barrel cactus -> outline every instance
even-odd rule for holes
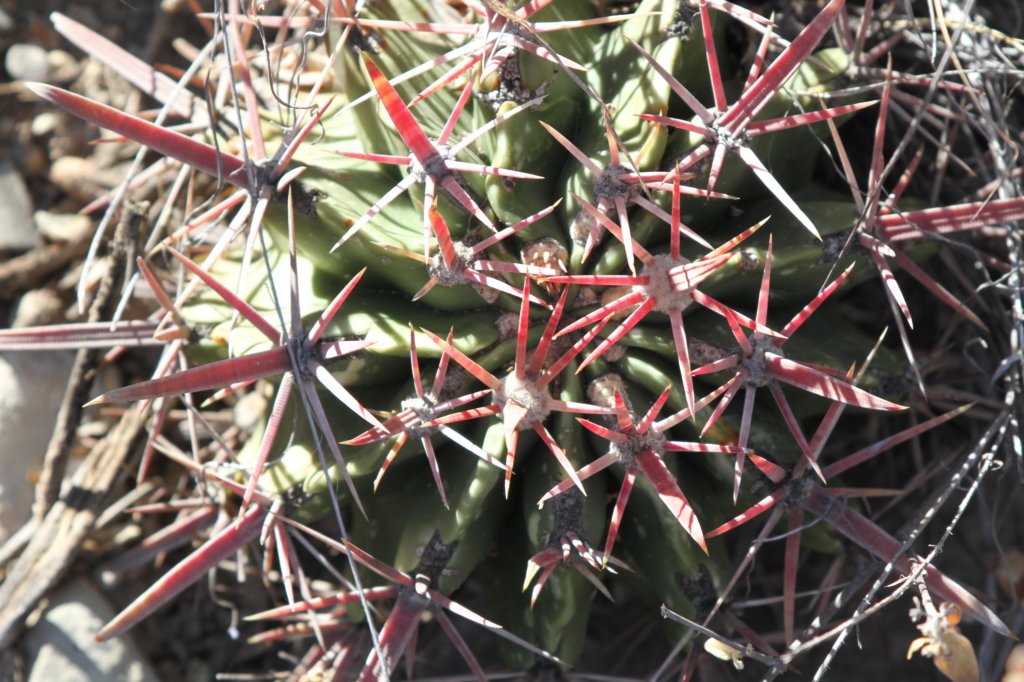
[[[54,18],[60,32],[131,77],[181,126],[149,122],[50,86],[34,86],[40,97],[156,151],[182,170],[165,203],[179,225],[152,238],[131,285],[159,302],[148,331],[165,346],[151,378],[107,392],[93,404],[135,403],[153,412],[151,444],[180,396],[197,415],[217,401],[255,405],[260,418],[216,437],[194,436],[196,458],[175,457],[196,480],[166,501],[210,500],[203,544],[163,576],[99,634],[105,638],[128,628],[247,544],[265,550],[275,608],[250,615],[267,640],[305,634],[308,645],[295,679],[377,679],[416,674],[412,650],[429,613],[471,672],[587,670],[585,650],[619,608],[651,618],[672,644],[696,641],[681,657],[686,678],[710,655],[782,674],[823,624],[796,611],[796,593],[823,585],[796,572],[809,553],[835,554],[849,544],[919,580],[907,583],[1005,635],[1009,631],[985,603],[933,567],[923,572],[912,551],[872,521],[855,498],[879,492],[846,487],[844,472],[961,416],[969,406],[933,408],[914,325],[932,314],[977,331],[985,327],[963,290],[935,264],[950,239],[1022,218],[1024,201],[947,198],[914,175],[932,132],[893,116],[970,104],[971,83],[917,73],[919,50],[909,35],[837,0],[779,20],[762,9],[716,0],[420,2],[416,0],[285,3],[274,15],[238,5],[199,18],[212,29],[209,108],[188,73],[180,84],[97,39],[69,18]],[[780,595],[775,638],[765,638],[732,604],[760,546],[781,546],[781,578],[764,592]],[[188,183],[206,194],[187,201],[178,193]],[[870,438],[861,426],[870,418],[885,434]],[[646,674],[656,666],[634,660],[628,669]]]

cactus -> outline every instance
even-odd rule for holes
[[[913,163],[893,188],[884,157],[895,97],[911,97],[915,77],[892,72],[864,81],[864,35],[877,25],[831,0],[794,35],[779,36],[772,18],[721,0],[641,1],[619,15],[586,0],[462,3],[372,0],[309,4],[274,17],[221,12],[211,16],[236,62],[216,78],[237,80],[238,113],[209,112],[188,88],[139,63],[166,112],[191,118],[199,132],[184,134],[47,85],[32,86],[39,97],[182,164],[213,177],[207,203],[138,260],[134,286],[156,294],[153,333],[169,339],[152,378],[107,392],[91,404],[140,403],[160,422],[178,396],[201,395],[208,403],[270,392],[259,426],[213,463],[183,462],[197,478],[224,489],[222,522],[202,546],[152,586],[100,633],[103,638],[127,629],[245,544],[258,542],[276,563],[282,606],[250,618],[280,621],[316,639],[303,665],[338,679],[395,677],[403,654],[412,678],[416,635],[429,610],[470,672],[481,678],[504,664],[474,655],[481,634],[454,626],[452,613],[506,639],[505,665],[540,673],[551,666],[582,666],[595,611],[635,598],[656,618],[658,604],[715,632],[705,650],[766,663],[779,675],[800,649],[777,652],[729,607],[753,554],[730,568],[730,531],[767,512],[762,539],[786,516],[781,625],[786,648],[800,641],[795,606],[801,546],[854,546],[913,575],[913,555],[845,498],[861,493],[841,486],[844,471],[964,414],[966,406],[933,416],[912,335],[911,296],[901,290],[902,270],[965,322],[985,326],[928,263],[949,236],[1024,218],[1022,200],[928,202],[914,195]],[[1010,631],[987,605],[932,567],[923,587],[1003,635]],[[314,596],[297,542],[319,548],[343,590]],[[64,16],[54,22],[67,37],[130,72],[125,56]],[[850,426],[844,458],[828,442],[835,430],[875,412],[890,435],[873,444]],[[889,300],[902,349],[876,342],[882,301]],[[259,25],[269,65],[258,66],[242,34]],[[92,331],[98,344],[126,344],[116,325]],[[958,81],[939,79],[940,97],[971,90]],[[751,48],[742,56],[724,50],[727,34]],[[666,620],[664,634],[677,642],[687,631]],[[688,677],[700,658],[693,648],[682,665]],[[52,342],[68,329],[33,331]],[[912,425],[887,412],[912,411]],[[331,56],[317,72],[311,54]],[[286,56],[297,71],[279,75]]]

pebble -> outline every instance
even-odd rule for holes
[[[26,251],[36,246],[37,236],[32,217],[32,201],[20,173],[8,162],[0,160],[0,251]]]
[[[46,79],[50,67],[46,50],[40,46],[32,44],[19,43],[11,46],[8,50],[5,57],[5,67],[7,72],[12,80],[31,81],[42,81]]]
[[[66,51],[58,49],[47,50],[38,45],[20,43],[11,46],[6,53],[4,64],[11,79],[17,81],[42,81],[52,84],[64,84],[74,79],[81,72],[82,62]]]
[[[14,22],[10,15],[1,8],[0,9],[0,32],[6,33],[7,32],[14,28]]]
[[[55,49],[47,52],[47,61],[48,71],[46,81],[51,84],[61,84],[70,82],[78,75],[81,69],[81,63],[77,60],[69,53],[63,50]]]
[[[62,117],[55,112],[48,111],[39,114],[33,118],[30,127],[30,132],[33,137],[40,138],[56,132]]]
[[[234,422],[241,428],[247,430],[255,428],[258,422],[266,418],[267,410],[269,406],[267,396],[263,395],[260,391],[256,390],[245,394],[236,404],[233,409]]]
[[[49,178],[51,182],[69,195],[86,201],[90,201],[117,184],[118,180],[111,182],[109,175],[99,170],[94,162],[86,158],[74,156],[62,156],[54,161],[50,167]]]
[[[54,161],[50,170],[50,180],[61,189],[68,192],[72,191],[75,185],[84,181],[96,173],[95,165],[85,158],[74,156],[62,156]]]
[[[37,211],[34,215],[34,220],[40,235],[52,242],[74,242],[84,240],[92,228],[92,222],[88,216],[77,214],[70,214],[64,213],[60,214],[43,211]]]
[[[95,640],[96,632],[114,617],[115,613],[102,594],[86,578],[77,578],[51,595],[47,607],[40,620],[23,637],[31,668],[26,682],[91,682],[97,680],[117,680],[121,682],[158,682],[159,677],[129,637],[117,637],[99,644]]]
[[[51,288],[29,290],[19,300],[13,315],[11,326],[15,328],[19,328],[60,323],[64,316],[64,303],[58,294]]]
[[[57,411],[69,378],[73,356],[72,352],[33,351],[0,353],[0,423],[0,441],[3,445],[3,465],[0,469],[0,543],[15,532],[28,520],[34,495],[33,478],[37,475],[52,432]]]

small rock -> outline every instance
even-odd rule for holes
[[[101,593],[86,578],[78,578],[51,595],[50,603],[39,622],[25,634],[25,645],[31,664],[28,682],[91,682],[97,680],[118,680],[124,682],[158,682],[157,674],[130,639],[121,636],[98,644],[94,638],[99,629],[113,618],[114,612]]]
[[[0,544],[24,524],[29,517],[34,492],[31,478],[37,474],[50,438],[59,404],[63,396],[70,372],[73,356],[70,352],[60,353],[44,351],[0,353],[0,420],[0,441],[3,445],[3,465],[0,469]]]
[[[94,166],[88,159],[75,156],[62,156],[54,161],[50,170],[50,180],[64,191],[71,191],[76,184],[95,174],[96,170]]]
[[[5,59],[5,67],[12,80],[33,81],[40,81],[45,80],[49,71],[49,65],[46,50],[38,45],[20,43],[11,46],[8,50]]]
[[[46,111],[34,117],[31,123],[30,130],[31,135],[37,138],[46,136],[57,131],[61,118],[56,112]]]
[[[7,12],[0,8],[0,32],[6,33],[10,31],[14,27],[14,23],[12,19]]]
[[[37,240],[36,230],[32,218],[32,202],[20,173],[10,163],[0,162],[0,251],[24,251],[35,247]]]
[[[252,391],[242,397],[233,409],[234,420],[237,425],[244,430],[255,428],[258,422],[265,418],[268,405],[267,397],[258,391]]]
[[[54,242],[74,242],[83,240],[92,229],[92,221],[86,216],[78,214],[57,214],[44,211],[37,211],[33,216],[39,233],[48,240]]]
[[[59,188],[73,197],[90,201],[114,185],[107,182],[95,164],[90,159],[74,156],[61,156],[54,161],[50,168],[49,179]]]
[[[60,83],[67,83],[74,79],[80,71],[80,62],[76,60],[73,56],[64,50],[55,49],[49,51],[47,54],[48,71],[47,82],[51,84]]]
[[[14,312],[11,327],[19,328],[60,323],[63,319],[64,305],[59,295],[51,289],[37,289],[26,292],[20,299]]]

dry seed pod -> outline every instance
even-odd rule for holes
[[[935,663],[940,671],[955,682],[977,682],[980,677],[976,656],[970,640],[956,630],[948,633],[943,642],[946,651],[935,657]]]
[[[970,640],[958,631],[957,625],[961,616],[959,609],[951,605],[943,604],[940,609],[940,613],[929,617],[926,621],[918,626],[925,636],[915,639],[910,645],[907,655],[908,660],[918,651],[924,656],[933,658],[936,666],[944,675],[954,682],[979,682],[980,674],[976,656]]]
[[[744,653],[740,650],[714,638],[708,638],[704,643],[703,647],[706,652],[719,659],[725,661],[731,661],[734,667],[738,670],[742,670],[744,667],[743,657]]]

